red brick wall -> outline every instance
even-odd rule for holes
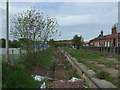
[[[115,25],[112,29],[112,34],[116,34],[116,28]]]

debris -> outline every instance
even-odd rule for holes
[[[40,88],[46,88],[45,82],[44,81]]]
[[[37,76],[33,77],[35,80],[40,81],[44,80],[46,78],[44,76],[36,75]]]
[[[84,88],[84,82],[83,82],[80,80],[75,81],[75,79],[73,83],[73,81],[65,80],[59,80],[57,81],[53,81],[52,83],[48,84],[48,88]]]
[[[72,79],[68,81],[70,82],[74,82],[80,80],[82,80],[75,77],[72,77]]]
[[[45,79],[52,80],[54,79],[49,77],[37,75],[35,76],[31,75],[35,80],[40,81],[44,80]]]
[[[88,88],[88,87],[84,85],[84,88]]]

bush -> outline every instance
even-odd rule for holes
[[[39,52],[31,52],[31,54],[30,55],[28,54],[23,57],[25,58],[26,62],[29,62],[30,64],[29,64],[31,67],[34,67],[34,66],[36,67],[37,66],[37,67],[41,67],[42,66],[42,67],[50,67],[53,64],[54,49],[51,48],[47,48],[46,50],[40,51]],[[27,63],[26,64],[27,64]],[[28,65],[27,65],[28,66]]]

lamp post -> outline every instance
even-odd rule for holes
[[[9,61],[9,1],[7,0],[6,3],[6,61],[9,65],[10,62]]]

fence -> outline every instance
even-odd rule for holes
[[[19,49],[21,48],[9,48],[9,54],[17,54],[26,53],[26,51],[24,50]],[[0,48],[0,55],[5,55],[6,53],[6,48]]]
[[[100,52],[105,53],[118,54],[120,55],[120,47],[98,47],[86,46],[82,46],[84,47],[80,47],[80,49],[88,50]]]

